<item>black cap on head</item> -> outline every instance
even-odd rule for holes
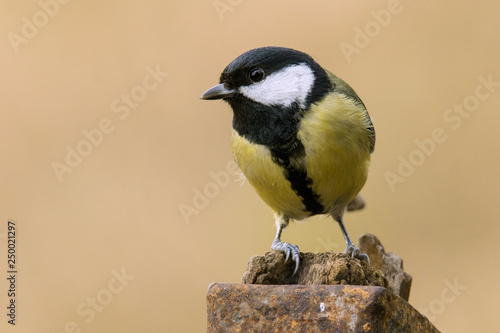
[[[288,66],[304,63],[308,65],[314,73],[315,77],[314,86],[308,99],[308,105],[319,100],[332,89],[331,83],[326,73],[316,61],[312,57],[305,53],[293,49],[282,47],[263,47],[250,50],[242,54],[235,59],[225,68],[220,77],[220,83],[223,83],[229,89],[234,89],[238,87],[251,85],[253,82],[250,78],[251,69],[262,68],[267,76]]]

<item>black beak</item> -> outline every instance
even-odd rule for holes
[[[220,84],[211,88],[204,93],[201,97],[201,99],[206,100],[213,100],[226,98],[232,96],[234,92],[234,90],[229,89],[225,88],[224,84]]]

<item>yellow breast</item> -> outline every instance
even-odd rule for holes
[[[285,178],[282,168],[273,162],[270,151],[266,146],[252,143],[239,135],[233,128],[232,135],[232,150],[234,159],[251,185],[253,186],[259,195],[274,212],[284,214],[295,219],[302,219],[310,215],[305,209],[301,199],[292,189],[289,181]]]
[[[366,111],[350,99],[345,99],[341,94],[330,94],[318,105],[313,105],[311,109],[302,120],[298,135],[305,148],[305,161],[308,177],[313,180],[312,190],[320,195],[321,202],[331,214],[335,215],[347,205],[359,192],[366,182],[370,158],[370,134],[367,128]]]
[[[340,94],[330,94],[317,105],[313,105],[301,121],[298,136],[305,149],[305,157],[300,162],[306,169],[308,178],[312,179],[312,190],[320,196],[320,201],[329,213],[336,214],[343,209],[348,202],[353,199],[363,186],[366,181],[370,155],[370,137],[367,128],[365,110]],[[233,130],[232,135],[232,148],[234,159],[252,186],[273,211],[298,220],[311,216],[306,210],[301,198],[292,189],[290,183],[285,177],[283,168],[272,160],[271,152],[266,146],[252,143]]]

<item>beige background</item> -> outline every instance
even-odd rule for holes
[[[236,174],[225,171],[231,156],[229,141],[232,113],[225,103],[198,100],[200,95],[217,82],[221,71],[234,57],[251,48],[269,45],[288,46],[309,53],[323,66],[349,82],[366,103],[378,135],[369,180],[362,192],[368,204],[365,211],[346,215],[347,228],[355,240],[366,231],[377,234],[387,249],[403,256],[406,269],[414,277],[410,303],[427,314],[442,332],[492,332],[500,328],[497,318],[498,282],[498,222],[500,87],[481,88],[480,77],[500,83],[499,1],[369,1],[353,4],[342,1],[150,1],[71,2],[49,7],[49,17],[35,0],[21,3],[2,1],[0,14],[0,148],[0,219],[1,277],[6,274],[6,232],[8,218],[18,222],[18,314],[16,327],[6,324],[7,280],[0,282],[1,332],[204,332],[206,323],[205,294],[211,282],[238,282],[250,257],[268,251],[275,231],[271,213],[246,182],[241,186]],[[331,220],[318,217],[289,226],[282,239],[299,244],[302,251],[344,250],[340,230]],[[66,164],[67,146],[88,154],[59,181],[52,163]],[[401,158],[421,163],[390,188],[386,172],[397,174]],[[475,110],[458,117],[460,124],[444,120],[453,104],[475,103]],[[415,140],[427,141],[436,129],[446,138],[425,155],[418,150]],[[82,131],[97,129],[103,120],[109,133],[94,136],[97,145],[87,146]],[[380,25],[373,15],[389,7],[394,13]],[[169,73],[157,83],[147,77],[148,69]],[[358,52],[345,56],[340,45],[356,47]],[[371,37],[354,39],[357,31],[367,28]],[[129,107],[119,99],[132,93],[136,96]],[[197,213],[184,218],[179,209],[189,207]],[[22,27],[35,19],[40,27],[35,31]],[[194,194],[206,190],[211,197],[204,201]],[[222,179],[218,186],[211,177],[214,173]],[[121,282],[114,277],[123,272],[127,277]],[[97,298],[95,310],[88,304]],[[475,99],[476,88],[482,100]]]

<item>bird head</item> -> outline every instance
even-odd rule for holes
[[[263,47],[250,50],[237,57],[223,71],[220,78],[220,84],[215,86],[204,93],[201,98],[207,100],[222,99],[228,102],[233,106],[239,103],[256,103],[266,106],[289,108],[294,106],[304,110],[308,108],[310,104],[322,98],[331,88],[331,84],[325,71],[308,55],[302,52],[282,47]]]

